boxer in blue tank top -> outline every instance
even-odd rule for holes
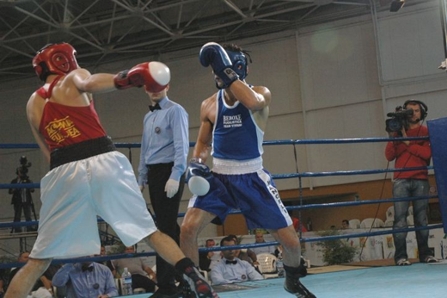
[[[187,173],[189,178],[200,176],[209,185],[209,189],[205,194],[192,196],[181,229],[181,247],[187,256],[198,262],[198,251],[197,238],[200,233],[210,222],[222,224],[231,210],[238,209],[244,214],[249,229],[261,227],[267,229],[284,248],[284,266],[286,273],[284,289],[297,297],[316,297],[298,280],[306,275],[306,269],[302,261],[300,242],[289,215],[281,200],[277,189],[269,172],[263,168],[262,157],[263,152],[262,143],[268,117],[271,94],[267,87],[248,85],[245,81],[248,71],[247,53],[235,45],[227,45],[223,47],[216,43],[211,42],[204,45],[200,51],[199,58],[202,65],[212,67],[216,85],[219,91],[202,102],[200,116],[201,123],[197,140]],[[209,154],[213,155],[213,164],[212,171],[204,164]]]

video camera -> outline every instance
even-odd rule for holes
[[[407,130],[409,128],[409,124],[408,120],[412,117],[414,112],[413,109],[405,109],[401,106],[397,106],[395,112],[388,113],[387,116],[392,118],[386,120],[386,131],[389,132],[396,132],[400,133],[403,127]]]
[[[26,156],[21,156],[19,162],[20,162],[20,166],[17,169],[17,174],[21,176],[22,179],[28,179],[27,172],[28,174],[28,168],[30,168],[32,164],[27,160]]]

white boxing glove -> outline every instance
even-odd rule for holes
[[[175,179],[170,178],[167,182],[165,186],[165,192],[167,193],[167,197],[170,198],[171,198],[178,192],[179,186],[179,181],[173,180]]]
[[[200,158],[193,158],[190,162],[187,170],[186,181],[190,190],[192,194],[202,196],[208,193],[210,188],[210,184],[209,181],[212,177],[211,171],[208,166],[204,164]]]

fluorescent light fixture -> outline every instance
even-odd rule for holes
[[[396,12],[400,10],[401,8],[405,4],[405,0],[393,0],[391,3],[390,8],[390,12]]]

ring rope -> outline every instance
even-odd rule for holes
[[[349,238],[356,238],[363,237],[384,235],[392,233],[410,232],[411,231],[426,230],[438,228],[442,228],[443,224],[434,224],[424,227],[418,227],[402,229],[389,230],[375,231],[359,233],[335,235],[320,237],[302,238],[302,242],[317,242],[326,241]],[[156,256],[156,252],[140,252],[142,253],[126,254],[116,254],[104,256],[85,257],[58,259],[53,259],[52,264],[75,263],[89,261],[95,262],[96,261],[104,261],[118,259],[138,257]],[[269,242],[261,243],[241,244],[239,245],[220,247],[220,246],[205,248],[205,247],[198,248],[199,252],[205,252],[238,249],[247,249],[257,247],[262,247],[276,245],[280,244],[276,241]],[[24,265],[23,263],[13,262],[7,263],[0,263],[0,269],[16,267],[20,267]]]
[[[422,200],[436,198],[438,197],[435,195],[428,196],[406,197],[394,198],[375,200],[354,201],[348,202],[337,202],[317,204],[310,204],[298,206],[287,206],[286,209],[291,210],[316,209],[321,208],[346,207],[349,207],[361,205],[373,204],[380,203],[384,203],[400,201],[405,201]],[[25,221],[23,222],[0,222],[0,228],[31,226],[34,226],[38,224],[38,221]],[[242,214],[242,211],[238,210],[232,210],[229,214]],[[186,213],[182,212],[178,214],[178,217],[184,217]],[[98,218],[98,223],[105,222],[102,218]]]
[[[333,176],[358,175],[374,174],[386,172],[394,172],[411,171],[425,169],[432,170],[434,166],[422,167],[367,170],[340,171],[326,172],[309,172],[271,175],[275,179],[287,179],[291,178]],[[280,140],[264,141],[262,145],[292,145],[299,144],[303,145],[318,144],[342,144],[359,143],[382,142],[389,142],[391,138],[349,138],[345,139],[330,139]],[[432,224],[425,227],[416,227],[401,229],[374,231],[344,235],[345,234],[320,237],[300,238],[302,242],[310,242],[334,240],[339,239],[364,237],[422,230],[442,228],[443,224]],[[286,207],[287,210],[318,208],[353,206],[388,202],[418,200],[436,198],[439,196],[434,195],[427,196],[404,198],[397,198],[349,202],[340,202],[320,204],[312,204]],[[115,259],[128,258],[139,256],[154,256],[156,252],[144,252],[132,254],[118,254],[103,256],[67,259],[55,259],[52,263],[56,264],[89,261],[102,261]],[[199,252],[220,251],[230,249],[248,249],[248,248],[269,246],[279,244],[275,241],[270,242],[246,244],[224,247],[199,248]],[[0,149],[39,149],[37,144],[0,144]],[[10,222],[0,223],[0,228],[9,227],[32,226],[38,224],[38,221],[30,221],[26,222]],[[140,148],[142,143],[115,143],[116,148],[128,148],[131,155],[131,148]],[[25,265],[22,263],[13,262],[0,264],[0,269],[6,268],[19,267]],[[395,138],[392,140],[429,140],[429,137],[403,137],[401,138]],[[21,188],[40,188],[40,183],[21,184]],[[17,185],[11,184],[0,184],[0,189],[14,188]],[[234,209],[230,214],[237,214],[242,212]],[[34,237],[38,233],[23,233]],[[196,142],[190,142],[190,147],[194,146]],[[179,217],[183,217],[186,213],[179,213]],[[99,218],[98,222],[104,221]]]
[[[280,174],[276,174],[272,175],[272,179],[286,179],[300,177],[312,177],[335,176],[362,175],[383,173],[384,172],[399,172],[421,170],[425,170],[423,169],[432,170],[434,166],[429,166],[427,167],[421,167],[401,168],[387,169],[365,170],[339,171],[327,172],[306,172],[300,173]],[[22,183],[20,188],[40,188],[40,183]],[[0,184],[0,189],[16,188],[17,184]]]
[[[305,145],[312,144],[344,144],[359,143],[382,142],[388,142],[391,140],[396,141],[400,141],[425,140],[429,140],[429,137],[425,136],[426,137],[397,137],[391,139],[387,137],[355,138],[327,139],[299,139],[279,140],[275,140],[263,141],[263,145],[282,145],[301,144]],[[11,143],[7,144],[0,144],[0,149],[39,149],[38,145],[34,143]],[[140,148],[142,143],[121,143],[117,142],[119,143],[114,143],[117,148]],[[189,142],[191,148],[195,146],[195,142]]]

